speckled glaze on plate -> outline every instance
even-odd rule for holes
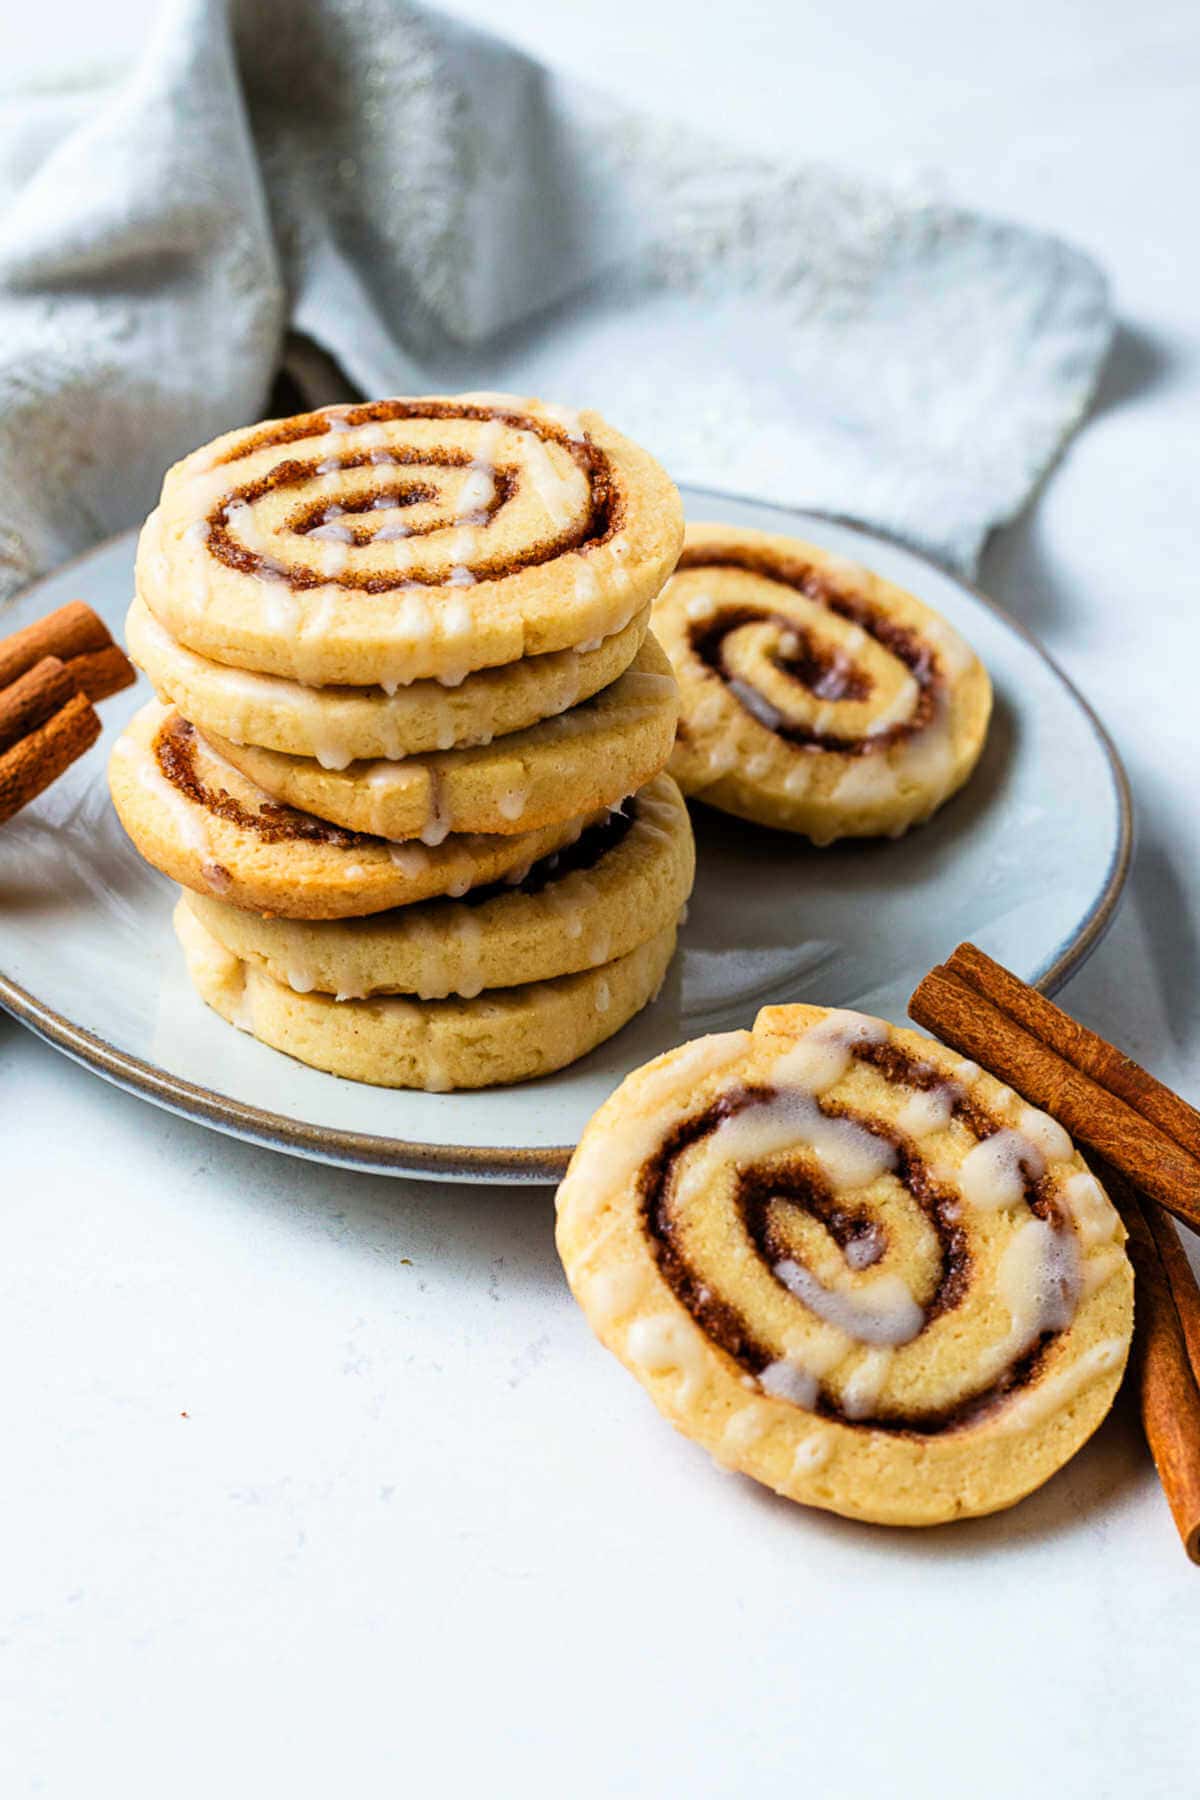
[[[657,1002],[582,1062],[545,1080],[479,1093],[436,1095],[361,1087],[302,1066],[231,1029],[199,1001],[187,981],[170,923],[175,889],[137,857],[113,815],[103,775],[108,747],[130,712],[148,697],[147,682],[103,705],[104,737],[57,785],[0,832],[0,1003],[51,1043],[128,1090],[211,1127],[296,1155],[379,1172],[470,1181],[556,1181],[587,1118],[629,1070],[686,1038],[750,1023],[759,1004],[793,1000],[857,1007],[902,1021],[907,994],[923,972],[966,936],[1050,993],[1085,959],[1109,925],[1125,879],[1133,833],[1127,783],[1113,747],[1090,709],[1029,635],[970,587],[908,549],[841,521],[684,489],[686,513],[809,538],[910,588],[946,615],[985,659],[997,691],[989,744],[972,782],[933,819],[898,842],[840,844],[823,850],[696,808],[699,875],[680,949]],[[75,597],[83,597],[119,632],[132,588],[134,533],[104,544],[27,590],[0,617],[0,635]]]

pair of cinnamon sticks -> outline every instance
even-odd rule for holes
[[[0,825],[47,789],[100,735],[100,721],[93,704],[130,685],[137,678],[134,668],[96,613],[82,602],[72,602],[0,642]]]
[[[911,997],[908,1010],[915,1021],[1010,1085],[1028,1101],[1053,1115],[1097,1163],[1096,1170],[1125,1219],[1137,1286],[1136,1371],[1144,1430],[1187,1555],[1200,1564],[1200,1288],[1175,1228],[1160,1207],[1200,1230],[1200,1114],[1143,1068],[973,946],[965,943],[923,979]]]

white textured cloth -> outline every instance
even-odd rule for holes
[[[371,395],[498,387],[595,407],[655,452],[679,481],[852,515],[970,570],[988,529],[1019,509],[1084,412],[1112,333],[1105,279],[1090,260],[1057,240],[814,168],[776,167],[630,111],[475,31],[397,0],[171,0],[137,68],[114,90],[21,99],[0,118],[0,597],[102,535],[133,523],[153,504],[164,465],[218,431],[261,415],[290,329],[327,351],[356,389]]]

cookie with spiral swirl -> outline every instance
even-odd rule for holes
[[[1132,1276],[1119,1217],[1062,1128],[987,1074],[935,1042],[860,1014],[780,1005],[760,1012],[753,1029],[697,1040],[629,1076],[587,1127],[558,1195],[557,1242],[570,1284],[599,1337],[636,1375],[668,1418],[720,1460],[795,1500],[865,1520],[917,1526],[986,1513],[1011,1505],[1055,1473],[1103,1420],[1122,1377],[1132,1330]]]
[[[237,669],[201,656],[176,641],[136,596],[126,619],[126,641],[132,659],[146,672],[161,698],[173,704],[204,733],[316,761],[324,769],[342,770],[355,761],[404,757],[465,746],[482,745],[568,711],[616,681],[634,660],[646,635],[650,608],[645,608],[625,627],[589,650],[562,650],[469,675],[455,688],[427,679],[389,692],[382,687],[311,687],[284,677]]]
[[[803,834],[819,845],[849,836],[896,836],[926,819],[969,778],[983,749],[991,708],[991,683],[979,658],[941,616],[910,594],[873,573],[800,540],[716,524],[689,526],[679,567],[654,605],[653,626],[674,665],[681,687],[681,717],[671,771],[686,793],[751,821]]]
[[[652,635],[648,635],[631,667],[609,687],[568,712],[483,745],[436,754],[352,764],[344,770],[327,770],[315,761],[207,735],[214,749],[272,797],[347,827],[395,840],[416,839],[435,846],[451,833],[520,834],[613,804],[649,780],[669,758],[678,714],[678,691],[670,664]]]
[[[226,1020],[271,1047],[319,1070],[373,1085],[439,1092],[497,1086],[544,1075],[571,1063],[614,1035],[658,990],[674,949],[675,923],[620,958],[598,968],[464,998],[419,1001],[395,997],[338,1000],[320,993],[301,994],[273,980],[264,970],[237,958],[204,929],[196,915],[181,901],[174,916],[190,979],[203,1000]]]
[[[460,896],[479,885],[505,878],[522,880],[537,860],[575,841],[590,821],[582,818],[512,836],[451,835],[436,845],[391,843],[370,834],[352,832],[276,801],[229,764],[176,710],[153,701],[136,713],[114,746],[108,769],[110,792],[121,823],[144,859],[174,880],[198,893],[216,895],[237,906],[291,918],[327,920],[363,916],[443,895]]]
[[[260,916],[213,897],[189,893],[184,901],[206,930],[235,956],[296,991],[328,993],[343,999],[397,993],[428,999],[478,996],[481,992],[581,972],[621,958],[676,922],[691,890],[695,859],[688,812],[676,785],[665,773],[588,828],[572,843],[536,861],[520,881],[502,880],[472,889],[459,900],[438,899],[358,919],[313,921]]]
[[[656,462],[591,411],[575,415],[536,401],[492,393],[390,400],[331,408],[231,432],[173,466],[140,538],[136,575],[138,596],[177,642],[213,661],[323,686],[345,684],[396,687],[426,678],[456,684],[473,671],[600,642],[623,630],[650,601],[674,566],[683,535],[679,494]]]

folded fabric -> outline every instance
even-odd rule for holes
[[[198,442],[262,413],[290,330],[312,340],[364,394],[507,388],[596,407],[654,451],[679,481],[852,515],[969,571],[990,528],[1018,510],[1085,411],[1113,329],[1104,276],[1089,259],[1056,239],[818,169],[774,166],[629,110],[446,16],[390,0],[289,0],[285,21],[273,0],[171,0],[136,69],[108,92],[23,98],[0,119],[0,597],[103,535],[134,523],[153,503],[164,466]]]

